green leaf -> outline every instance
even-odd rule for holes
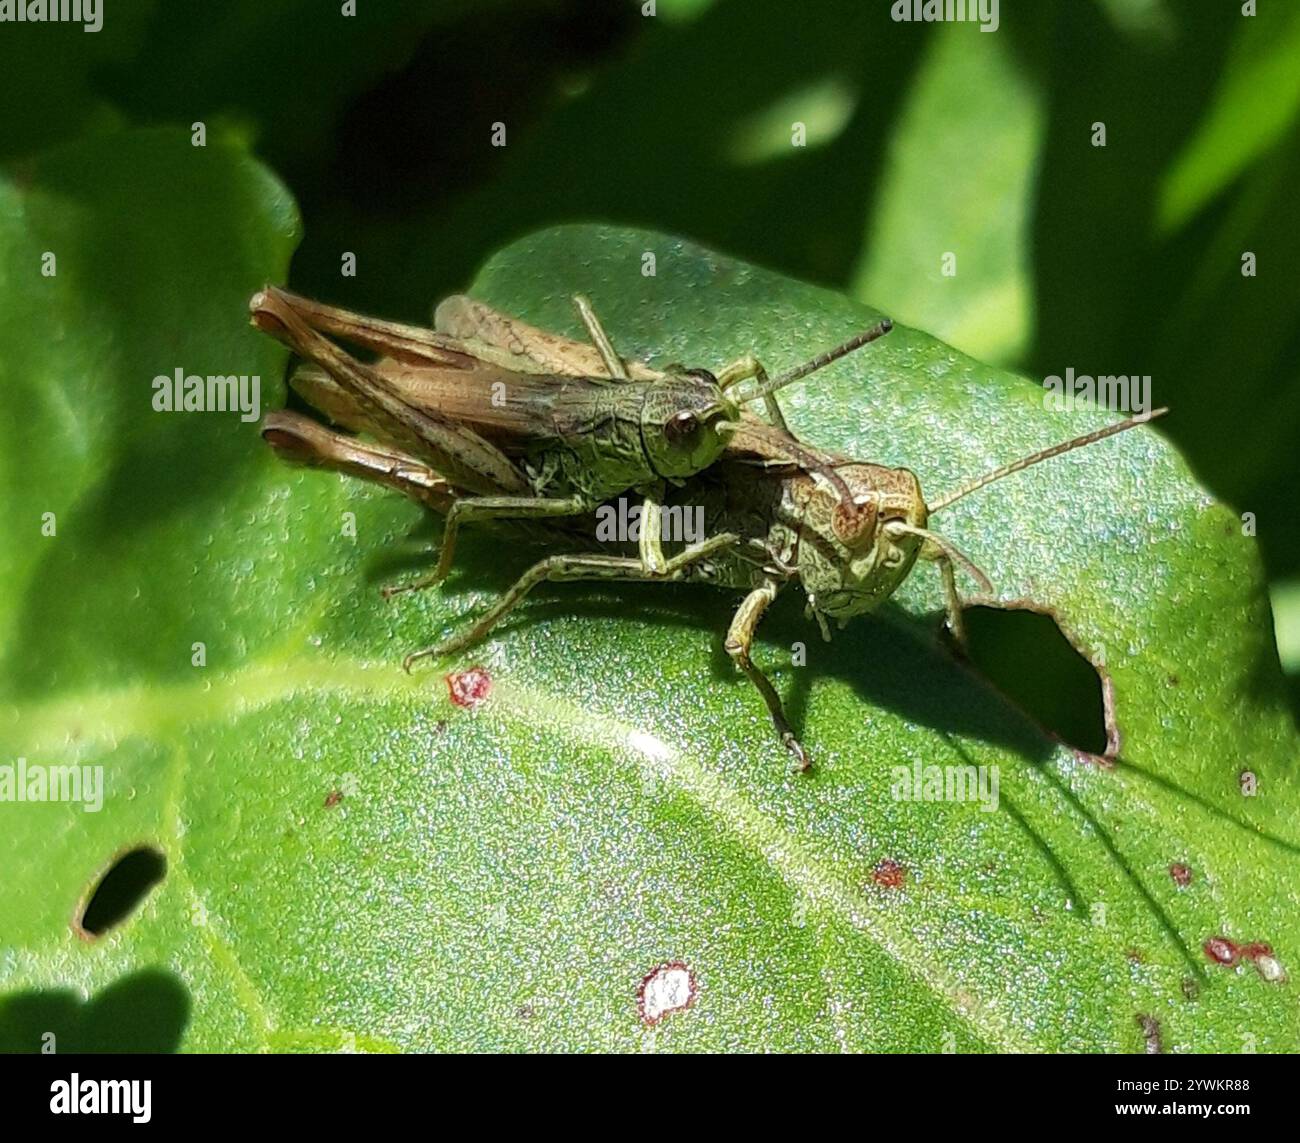
[[[32,566],[11,591],[3,758],[103,765],[109,794],[97,815],[66,804],[0,804],[0,919],[8,1036],[29,1048],[60,1018],[86,1042],[102,1043],[127,994],[167,1041],[188,1049],[1143,1050],[1154,1019],[1165,1050],[1293,1050],[1299,1041],[1290,986],[1207,959],[1207,938],[1269,943],[1286,969],[1297,963],[1295,753],[1254,545],[1152,430],[1130,433],[992,486],[940,516],[946,534],[990,573],[1005,599],[1037,599],[1106,667],[1124,747],[1113,769],[1061,745],[936,643],[936,579],[918,570],[895,608],[820,643],[792,591],[768,620],[758,648],[818,764],[812,775],[792,776],[760,702],[719,647],[734,597],[704,588],[573,586],[541,591],[480,649],[405,677],[400,655],[452,631],[507,586],[537,553],[492,533],[467,536],[446,587],[384,605],[375,587],[418,566],[436,530],[409,502],[328,475],[277,466],[250,426],[216,414],[150,415],[140,411],[148,376],[171,366],[274,371],[275,348],[248,341],[242,297],[193,253],[189,212],[209,212],[200,195],[117,247],[118,308],[90,293],[70,299],[103,319],[50,339],[36,323],[9,330],[49,391],[41,434],[12,423],[5,444],[53,435],[53,457],[25,449],[22,507],[63,496],[58,538],[39,539],[37,512],[15,524]],[[589,293],[622,353],[714,367],[751,348],[773,369],[807,358],[876,316],[848,300],[653,233],[580,225],[521,240],[487,263],[474,292],[533,321],[576,335],[568,294]],[[904,327],[789,394],[792,423],[813,442],[914,469],[932,495],[988,467],[1104,422],[1104,413],[1046,413],[1039,389]],[[166,875],[127,919],[89,943],[68,926],[79,899],[116,852],[143,843],[166,856]],[[895,801],[894,766],[997,766],[999,803]],[[210,258],[252,231],[280,235],[246,265],[252,278],[284,257],[273,195],[260,209],[214,211],[202,243]],[[649,1028],[637,1008],[642,978],[672,961],[690,966],[697,998]],[[489,700],[472,712],[451,705],[442,674],[479,662],[493,675]],[[6,250],[41,246],[29,213],[3,212]],[[91,388],[113,431],[87,433],[77,415]],[[901,887],[875,884],[882,860],[902,866]],[[108,213],[83,220],[81,241],[97,242]],[[808,666],[790,666],[793,641],[807,643]],[[1257,776],[1257,796],[1241,796],[1241,770]],[[207,667],[191,667],[192,643],[207,644]],[[33,288],[7,268],[6,293]],[[171,291],[150,279],[169,264]]]
[[[1166,175],[1158,207],[1158,225],[1166,234],[1181,226],[1270,149],[1281,144],[1300,111],[1300,10],[1281,8],[1266,11],[1261,19],[1244,19],[1241,34],[1235,39],[1215,96],[1204,119]]]
[[[1033,303],[1030,249],[1036,155],[1041,151],[1045,119],[1041,94],[1017,66],[1014,45],[1003,35],[973,35],[964,23],[937,26],[889,142],[890,161],[883,166],[881,187],[864,230],[862,257],[849,293],[864,299],[888,298],[895,317],[921,326],[982,359],[1002,362],[1022,355],[1032,334]]]

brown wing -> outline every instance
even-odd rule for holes
[[[595,378],[607,376],[600,354],[591,344],[540,329],[465,295],[452,295],[441,302],[435,310],[434,323],[437,334],[466,345],[483,346],[509,355],[508,364],[515,369],[527,372]],[[656,380],[665,375],[640,361],[628,360],[626,364],[630,378],[642,380]]]
[[[609,405],[619,382],[593,377],[517,372],[483,362],[470,371],[408,366],[385,361],[376,365],[376,372],[409,404],[435,411],[439,416],[465,427],[497,445],[509,455],[516,455],[553,440],[557,428],[553,414],[558,410],[587,409],[598,410]]]
[[[249,300],[253,324],[288,344],[293,350],[318,366],[330,380],[328,391],[339,423],[371,429],[380,441],[389,442],[427,462],[453,484],[485,494],[524,492],[529,486],[525,475],[501,451],[465,426],[433,410],[403,399],[374,367],[359,362],[322,334],[292,303],[286,294],[269,285]],[[322,373],[308,374],[308,378],[320,383]]]
[[[427,366],[408,366],[385,360],[370,367],[371,373],[394,395],[411,408],[422,410],[491,442],[508,456],[522,456],[556,440],[557,413],[566,425],[572,423],[574,410],[590,409],[594,417],[607,407],[610,387],[630,382],[613,382],[602,379],[517,373],[481,363],[472,370],[451,370]],[[400,440],[405,447],[421,451],[404,429],[397,433],[391,416],[379,415],[325,369],[309,363],[295,368],[289,382],[305,401],[334,424],[381,439]]]

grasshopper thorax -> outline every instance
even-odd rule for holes
[[[910,470],[870,464],[848,464],[835,468],[853,496],[851,512],[844,503],[842,493],[823,481],[810,478],[802,483],[801,525],[797,561],[799,577],[815,610],[833,618],[844,619],[873,609],[891,595],[908,576],[924,541],[913,529],[924,529],[929,515],[916,477]]]
[[[641,434],[647,457],[658,476],[676,480],[687,478],[707,468],[720,458],[727,442],[729,431],[739,419],[738,405],[723,396],[713,375],[704,370],[691,370],[647,388],[641,414]]]

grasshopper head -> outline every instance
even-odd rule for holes
[[[929,517],[976,490],[1046,460],[1138,426],[1169,411],[1163,408],[1134,416],[1026,456],[980,476],[926,505],[916,478],[909,470],[868,464],[839,464],[812,470],[795,493],[800,508],[801,524],[797,563],[800,578],[816,613],[842,620],[872,609],[893,593],[905,579],[918,557],[957,565],[973,577],[987,595],[994,590],[986,575],[949,541],[927,528]],[[950,594],[950,623],[956,633],[961,603],[953,587]]]
[[[641,428],[646,453],[658,475],[670,479],[683,479],[706,469],[722,456],[729,433],[739,419],[738,405],[720,394],[716,378],[705,370],[689,370],[670,381],[658,382],[650,389],[642,407]]]
[[[897,589],[911,570],[924,540],[895,526],[924,529],[929,515],[916,477],[910,470],[870,464],[849,464],[835,469],[852,494],[856,515],[847,520],[842,495],[821,481],[805,483],[798,560],[799,576],[813,606],[827,616],[841,620],[874,609]]]

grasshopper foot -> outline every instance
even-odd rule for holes
[[[388,584],[381,587],[380,592],[382,598],[387,601],[400,594],[421,590],[438,584],[444,577],[440,572],[435,572],[406,583],[400,583]]]
[[[812,760],[805,748],[789,730],[782,734],[782,743],[798,762],[795,772],[800,773],[808,772],[812,766]]]
[[[439,658],[448,656],[462,649],[476,640],[462,636],[454,636],[442,642],[407,654],[402,661],[402,667],[408,674],[414,663],[427,658]]]
[[[425,658],[434,657],[438,652],[438,647],[429,647],[408,654],[403,658],[402,665],[403,670],[409,674],[414,663]]]

